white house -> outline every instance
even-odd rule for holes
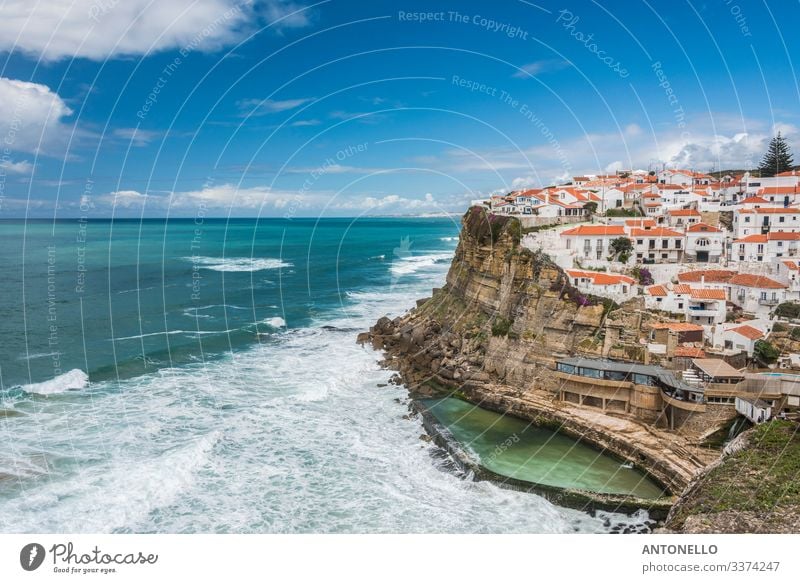
[[[715,337],[719,345],[716,347],[726,350],[739,351],[743,350],[747,352],[748,356],[752,357],[755,345],[757,341],[765,338],[764,332],[748,324],[727,324],[723,328]]]
[[[734,209],[733,227],[735,238],[740,239],[752,234],[764,234],[770,231],[800,231],[800,209],[793,207],[761,207],[749,209]]]
[[[685,253],[687,261],[703,262],[718,263],[723,253],[725,238],[722,230],[716,227],[700,222],[692,225],[686,229],[686,248]]]
[[[701,215],[699,211],[695,209],[671,209],[666,212],[668,226],[675,228],[682,229],[701,222]]]
[[[727,314],[726,305],[726,291],[723,287],[709,288],[693,287],[687,284],[679,284],[671,286],[667,284],[650,286],[645,290],[644,299],[646,309],[665,311],[671,313],[684,315],[685,321],[693,324],[703,326],[707,333],[711,329],[706,327],[725,322]]]
[[[729,298],[731,302],[739,306],[746,312],[754,314],[760,317],[765,317],[777,305],[785,301],[788,285],[764,276],[747,273],[736,273],[726,284],[729,289]]]
[[[684,234],[676,231],[660,227],[646,229],[631,228],[630,235],[634,243],[634,251],[637,261],[643,261],[663,263],[674,263],[682,261],[684,250]]]
[[[610,244],[612,240],[627,236],[623,225],[589,225],[584,224],[561,232],[560,236],[565,248],[581,258],[592,259],[606,259],[610,254]]]
[[[624,275],[593,271],[583,270],[567,269],[566,272],[572,284],[580,291],[591,294],[610,298],[618,302],[623,302],[637,295],[638,290],[635,279]]]
[[[776,277],[781,282],[787,283],[788,287],[786,297],[786,301],[800,301],[800,260],[796,259],[783,259],[775,261],[774,266]]]
[[[764,234],[754,234],[733,241],[731,247],[731,259],[739,262],[772,263],[776,258],[797,256],[800,243],[800,232],[788,232],[777,231]]]

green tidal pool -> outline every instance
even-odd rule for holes
[[[562,488],[580,489],[599,493],[631,495],[648,499],[664,496],[662,488],[636,469],[626,467],[618,460],[559,432],[532,425],[518,418],[489,411],[455,398],[427,399],[422,401],[439,422],[448,429],[456,440],[475,457],[480,465],[500,475],[533,483]]]

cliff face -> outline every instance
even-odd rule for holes
[[[445,286],[405,317],[392,320],[383,317],[371,330],[369,337],[374,347],[388,351],[387,365],[398,369],[412,393],[429,394],[438,384],[453,385],[494,382],[524,387],[536,382],[540,389],[554,388],[549,374],[543,374],[555,356],[573,354],[614,356],[614,350],[628,356],[638,350],[642,314],[620,310],[608,313],[612,303],[584,296],[572,287],[563,271],[545,255],[532,252],[521,247],[519,222],[507,217],[488,216],[482,209],[473,208],[464,216],[464,225]]]

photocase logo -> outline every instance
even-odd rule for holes
[[[23,547],[20,553],[20,563],[23,569],[27,571],[33,571],[40,567],[44,560],[46,553],[44,547],[37,543],[29,543]]]

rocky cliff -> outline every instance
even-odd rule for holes
[[[544,254],[532,252],[520,245],[522,235],[519,222],[512,218],[491,215],[479,208],[471,208],[463,218],[463,228],[445,286],[402,317],[381,319],[358,340],[386,353],[385,365],[399,372],[396,382],[405,384],[413,397],[455,395],[485,407],[552,426],[631,462],[649,473],[672,493],[681,491],[698,470],[711,461],[713,455],[630,417],[610,415],[557,400],[558,384],[553,374],[554,357],[569,355],[608,356],[641,361],[644,357],[641,340],[648,334],[651,317],[636,299],[621,307],[605,299],[583,295],[570,284],[565,273]]]
[[[489,215],[481,208],[471,208],[463,218],[463,229],[445,285],[400,318],[382,318],[358,339],[385,353],[384,365],[399,372],[393,381],[407,385],[412,397],[454,395],[495,411],[507,413],[561,430],[637,465],[676,496],[691,486],[697,492],[697,476],[719,458],[719,452],[702,446],[696,435],[661,430],[623,414],[604,413],[557,400],[557,382],[553,374],[554,358],[567,355],[606,357],[643,362],[648,358],[641,346],[659,316],[646,311],[638,298],[620,306],[601,298],[586,296],[570,285],[565,273],[545,255],[523,248],[520,223],[512,218]],[[669,527],[676,530],[690,529],[700,518],[686,521],[684,514],[673,514]],[[703,515],[703,505],[690,514]]]

